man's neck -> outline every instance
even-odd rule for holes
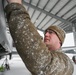
[[[49,51],[54,50],[59,50],[60,48],[60,46],[56,46],[54,47],[48,47],[48,50],[51,50]]]

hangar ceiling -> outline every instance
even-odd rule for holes
[[[67,34],[68,33],[73,31],[72,28],[74,23],[75,26],[76,22],[76,0],[23,0],[23,3],[26,8],[26,9],[28,12],[31,18],[31,20],[34,24],[36,28],[42,31],[46,30],[45,29],[51,25],[55,25],[59,26],[65,30]]]
[[[51,25],[55,25],[59,26],[64,29],[66,33],[73,32],[74,27],[76,31],[76,0],[22,0],[23,2],[23,4],[28,12],[30,16],[32,23],[34,23],[35,27],[40,30],[43,31]],[[6,0],[2,0],[3,7],[5,4],[6,6],[5,2],[6,4]]]

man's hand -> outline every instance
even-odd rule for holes
[[[10,3],[17,3],[22,4],[22,0],[6,0]]]

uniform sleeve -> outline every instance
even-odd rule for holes
[[[56,59],[53,54],[56,54],[57,56],[57,52],[53,53],[55,52],[51,52],[50,54],[50,52],[45,45],[42,40],[41,37],[37,31],[37,30],[34,26],[30,19],[29,15],[26,10],[23,6],[17,3],[10,3],[12,4],[8,4],[5,8],[6,15],[10,31],[11,34],[16,46],[18,52],[20,56],[30,72],[34,75],[60,75],[60,74],[58,73],[63,72],[61,73],[61,75],[63,75],[63,73],[65,66],[66,61],[65,63],[60,63],[65,61],[59,61],[59,57],[60,58],[62,59],[62,57],[58,55]],[[60,67],[62,65],[63,67],[62,71],[60,71],[62,67]],[[66,60],[67,61],[66,57],[62,56],[66,59],[63,60]],[[71,67],[73,66],[71,65],[69,67],[72,69]],[[72,70],[71,73],[69,75],[73,74],[72,73]],[[72,63],[68,63],[70,64]],[[55,74],[56,73],[58,74]]]

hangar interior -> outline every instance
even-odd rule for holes
[[[31,19],[31,20],[34,24],[37,29],[43,31],[43,33],[46,29],[47,28],[51,25],[56,25],[61,27],[61,28],[65,30],[66,34],[69,33],[73,32],[74,34],[74,38],[76,38],[76,32],[75,34],[76,30],[76,0],[44,0],[46,1],[42,0],[23,0],[23,3],[26,8],[26,9],[30,15]],[[74,39],[75,45],[76,43],[76,39]]]
[[[73,51],[69,51],[67,52],[66,50],[66,53],[71,53],[76,54],[76,50],[75,52],[76,48],[76,0],[22,0],[23,4],[30,16],[32,22],[38,30],[42,31],[43,33],[49,26],[54,25],[56,25],[60,27],[65,30],[66,34],[71,33],[73,33],[74,38],[74,42],[75,46],[67,47],[62,48],[64,49],[66,48]],[[3,44],[6,44],[6,50],[8,47],[9,51],[9,52],[13,52],[15,54],[17,53],[11,49],[13,48],[12,45],[12,38],[10,34],[8,26],[5,15],[4,8],[7,4],[6,0],[0,0],[0,29],[1,35],[0,33],[1,39],[0,37],[0,42],[4,47],[5,45]],[[10,38],[10,42],[9,40],[8,38]],[[5,73],[4,75],[6,75]],[[7,37],[8,36],[10,37]]]

